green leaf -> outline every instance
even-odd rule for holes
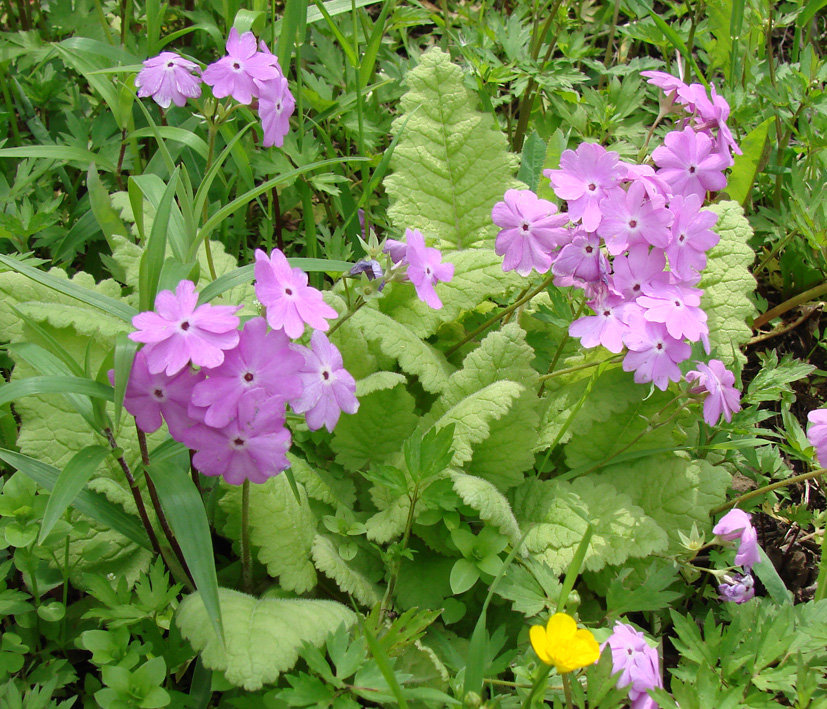
[[[710,209],[720,216],[714,230],[721,236],[720,242],[708,253],[708,262],[698,286],[704,290],[700,305],[708,316],[709,340],[714,353],[728,366],[732,366],[735,356],[743,366],[747,358],[737,350],[752,337],[752,331],[746,321],[754,315],[755,308],[749,296],[755,290],[756,282],[750,271],[755,255],[748,242],[753,233],[741,207],[736,202],[719,202]]]
[[[590,523],[588,523],[582,538],[579,543],[570,562],[569,562],[561,589],[556,608],[556,613],[561,613],[565,612],[567,602],[575,583],[583,568],[583,564],[594,534],[594,526]]]
[[[397,359],[402,370],[418,376],[421,384],[429,392],[439,392],[444,388],[452,369],[443,354],[427,343],[408,328],[386,315],[371,308],[361,308],[350,320],[362,331],[365,338],[378,342],[383,352]]]
[[[159,126],[154,129],[150,127],[146,127],[138,129],[132,132],[127,136],[127,140],[148,137],[155,137],[156,133],[166,140],[170,140],[181,143],[192,149],[193,151],[206,160],[208,153],[208,147],[206,142],[197,135],[190,131],[185,129],[168,126]]]
[[[734,156],[734,163],[730,172],[726,192],[730,199],[739,204],[746,206],[750,196],[759,165],[761,161],[770,126],[774,124],[775,118],[771,116],[754,128],[739,144],[743,154]]]
[[[180,547],[187,565],[200,595],[199,599],[214,632],[221,638],[223,627],[211,532],[201,495],[184,466],[169,460],[152,462],[147,472],[155,484],[161,504]],[[183,455],[185,463],[189,460]]]
[[[516,544],[521,536],[520,528],[507,499],[493,484],[481,478],[461,473],[453,473],[451,476],[454,489],[465,504],[477,510],[481,519],[495,527],[503,534],[510,538],[512,544]]]
[[[110,453],[110,449],[100,446],[89,446],[76,453],[60,474],[54,485],[43,515],[38,543],[42,544],[56,523],[68,507],[72,505],[100,464]]]
[[[103,495],[83,489],[74,499],[72,506],[87,516],[116,531],[133,542],[147,549],[151,549],[149,539],[137,518],[124,512],[123,509],[107,500]],[[60,470],[30,457],[0,448],[0,458],[48,490],[53,490],[60,475]]]
[[[95,167],[94,163],[89,166],[87,174],[87,187],[92,211],[108,243],[110,250],[115,248],[110,238],[114,235],[126,236],[128,232],[111,203],[110,196],[101,182]]]
[[[459,249],[478,243],[492,244],[497,229],[491,220],[491,210],[507,189],[520,185],[512,176],[518,165],[518,158],[508,152],[506,139],[491,115],[476,110],[476,98],[465,85],[462,69],[450,62],[450,56],[436,47],[421,55],[419,66],[406,74],[409,91],[401,99],[402,114],[394,121],[394,130],[399,131],[405,124],[405,133],[396,148],[391,163],[392,174],[385,178],[385,187],[392,203],[387,213],[399,231],[415,228]]]
[[[456,560],[451,570],[450,579],[451,590],[454,595],[458,595],[468,590],[479,580],[480,576],[479,572],[475,564],[465,558],[461,558]]]
[[[630,557],[642,557],[652,553],[665,550],[668,541],[664,530],[625,494],[623,486],[610,484],[591,477],[582,477],[569,483],[552,480],[543,481],[531,479],[516,489],[514,497],[515,516],[524,529],[533,524],[526,537],[525,549],[547,564],[556,573],[560,573],[568,567],[590,524],[594,525],[594,534],[585,557],[584,568],[593,572],[605,566],[621,564]]]
[[[224,673],[227,681],[248,691],[256,691],[265,685],[275,683],[281,673],[292,669],[299,657],[302,645],[307,642],[321,649],[327,636],[343,623],[349,627],[355,622],[355,614],[348,608],[334,601],[272,598],[260,599],[226,588],[220,588],[218,593],[225,630],[223,645],[213,629],[199,592],[183,599],[176,613],[176,622],[182,634],[201,655],[205,666]]]
[[[767,556],[763,549],[759,545],[758,550],[760,558],[760,562],[754,565],[752,569],[756,576],[762,583],[769,594],[778,605],[793,605],[793,597],[790,591],[788,591],[782,579],[781,579],[772,562]]]
[[[594,477],[595,481],[607,481],[623,492],[664,530],[669,538],[669,553],[680,553],[683,547],[679,532],[689,534],[694,522],[700,531],[711,532],[710,510],[724,502],[727,490],[731,482],[731,475],[725,468],[713,465],[705,460],[688,460],[682,456],[675,454],[655,456],[638,460],[635,465],[619,464],[605,468],[601,475]]]
[[[38,377],[29,377],[11,382],[0,386],[0,406],[23,397],[38,394],[67,393],[105,399],[111,401],[113,394],[113,387],[85,378],[66,376],[42,376]]]
[[[0,148],[0,158],[40,158],[78,163],[80,167],[87,168],[94,162],[110,172],[116,172],[116,165],[97,153],[80,148],[60,145],[36,145],[14,148]]]
[[[547,147],[545,143],[540,137],[535,129],[528,137],[523,146],[520,169],[516,177],[528,186],[529,190],[536,192],[538,188],[546,157]]]
[[[141,257],[139,277],[139,300],[141,312],[153,310],[166,251],[168,231],[173,201],[178,180],[178,167],[171,176],[158,206],[150,234]]]
[[[342,559],[330,538],[324,535],[317,535],[313,543],[312,556],[316,568],[335,581],[342,591],[351,595],[361,604],[369,608],[380,602],[381,596],[380,591],[367,575],[365,565],[358,554],[354,559],[347,561]],[[370,568],[374,568],[371,563]]]
[[[297,501],[285,476],[278,476],[263,483],[251,486],[249,512],[250,540],[256,551],[257,558],[265,565],[270,576],[279,578],[281,588],[298,593],[305,593],[315,587],[317,578],[310,556],[316,533],[316,518],[308,503],[307,495],[303,486],[298,486],[301,502]],[[229,515],[224,534],[233,539],[241,539],[241,486],[226,486],[225,492],[220,501],[220,506]]]
[[[57,277],[51,273],[43,272],[17,260],[11,257],[0,254],[0,263],[40,284],[69,297],[80,301],[131,324],[132,318],[138,314],[137,310],[128,306],[120,301],[104,295],[99,292],[78,285],[72,280]]]

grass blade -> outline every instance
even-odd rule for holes
[[[25,396],[40,394],[61,393],[77,394],[111,401],[113,397],[113,387],[86,378],[67,376],[35,376],[7,383],[0,387],[0,406]]]

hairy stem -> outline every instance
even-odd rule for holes
[[[212,165],[214,157],[215,141],[218,128],[214,122],[210,121],[209,126],[208,137],[209,141],[208,146],[208,153],[205,171],[205,175],[208,173]],[[205,253],[211,278],[214,281],[217,277],[211,252],[210,242],[210,238],[208,235],[204,240]],[[209,196],[207,194],[204,201],[203,216],[204,224],[208,219]]]
[[[419,487],[417,482],[410,497],[410,504],[405,527],[400,554],[394,565],[382,603],[381,608],[383,613],[387,612],[390,608],[392,601],[393,593],[401,566],[402,560],[401,554],[407,547],[409,540],[413,523],[416,504],[418,500]]]
[[[791,477],[785,480],[767,485],[743,494],[726,503],[715,508],[710,513],[711,516],[723,512],[751,499],[784,487],[796,484],[811,479],[820,477],[827,472],[827,468],[820,468],[820,469]]]
[[[753,328],[758,329],[765,325],[775,318],[804,303],[819,297],[827,293],[827,283],[822,283],[790,299],[767,311],[755,319],[753,323]]]
[[[242,570],[242,586],[244,591],[249,593],[252,587],[252,577],[250,543],[249,514],[250,482],[249,479],[245,479],[242,486],[241,534]]]

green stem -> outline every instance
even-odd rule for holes
[[[702,11],[704,7],[704,0],[697,0],[695,11],[691,24],[687,42],[688,55],[691,55],[694,49],[694,39],[697,27],[700,21]],[[691,70],[691,67],[687,67],[688,70]]]
[[[208,154],[204,175],[208,174],[212,165],[214,157],[215,141],[218,127],[214,121],[210,120],[209,124],[208,139]],[[210,247],[210,238],[208,235],[204,240],[205,252],[210,274],[213,281],[217,278]],[[209,195],[205,195],[203,214],[203,221],[205,224],[208,220]]]
[[[539,382],[544,382],[556,377],[582,370],[606,364],[616,363],[621,361],[625,355],[621,354],[600,361],[587,363],[566,368],[552,372],[539,378]]]
[[[543,697],[547,685],[547,681],[551,666],[549,665],[541,664],[538,668],[534,683],[529,693],[523,703],[522,709],[531,709],[535,698],[539,691]]]
[[[753,323],[753,328],[758,329],[765,325],[775,318],[804,303],[819,297],[827,292],[827,283],[822,283],[780,304],[756,318]]]
[[[567,709],[573,709],[573,703],[571,685],[571,681],[568,673],[564,673],[562,676],[563,687],[566,701],[566,705]]]
[[[399,556],[396,561],[394,568],[389,579],[388,585],[381,606],[383,613],[389,610],[402,561],[402,553],[407,548],[414,520],[415,509],[418,499],[418,482],[409,498],[410,504]]]
[[[784,487],[822,476],[827,472],[827,468],[820,468],[820,469],[791,477],[785,480],[770,484],[749,492],[743,494],[726,503],[715,508],[709,514],[714,515],[732,508],[751,499]]]
[[[0,70],[0,91],[2,91],[4,101],[8,112],[10,116],[11,129],[15,144],[19,146],[21,142],[17,118],[17,114],[14,103],[12,100],[6,80],[6,70]]]
[[[553,274],[547,278],[536,288],[523,297],[519,299],[498,314],[492,317],[470,333],[458,343],[447,350],[445,353],[446,358],[453,354],[463,346],[475,338],[481,333],[510,313],[531,300],[535,296],[546,289],[553,282],[554,276]]]
[[[604,66],[609,70],[614,46],[614,42],[619,14],[619,0],[615,0],[614,4],[613,15],[609,32],[606,49],[604,56]],[[598,91],[602,89],[606,74],[601,74],[598,86]]]
[[[813,602],[817,603],[827,597],[827,530],[823,530],[822,537],[821,557],[819,565],[819,571],[817,579],[817,586]]]
[[[93,0],[98,18],[105,35],[108,43],[113,45],[115,44],[100,1],[101,0]]]
[[[244,591],[249,593],[252,587],[252,574],[251,563],[249,519],[249,507],[250,485],[249,479],[245,479],[242,486],[241,534],[242,566],[242,586]]]
[[[327,334],[329,338],[338,328],[358,311],[362,307],[367,303],[361,298],[357,303],[355,307],[347,312],[333,324]]]

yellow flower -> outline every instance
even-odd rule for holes
[[[599,646],[592,633],[586,629],[577,629],[576,621],[570,616],[564,613],[556,613],[550,617],[546,627],[535,625],[530,628],[530,638],[533,649],[544,663],[554,666],[560,674],[567,673],[579,668],[592,664],[599,658],[600,653]]]

